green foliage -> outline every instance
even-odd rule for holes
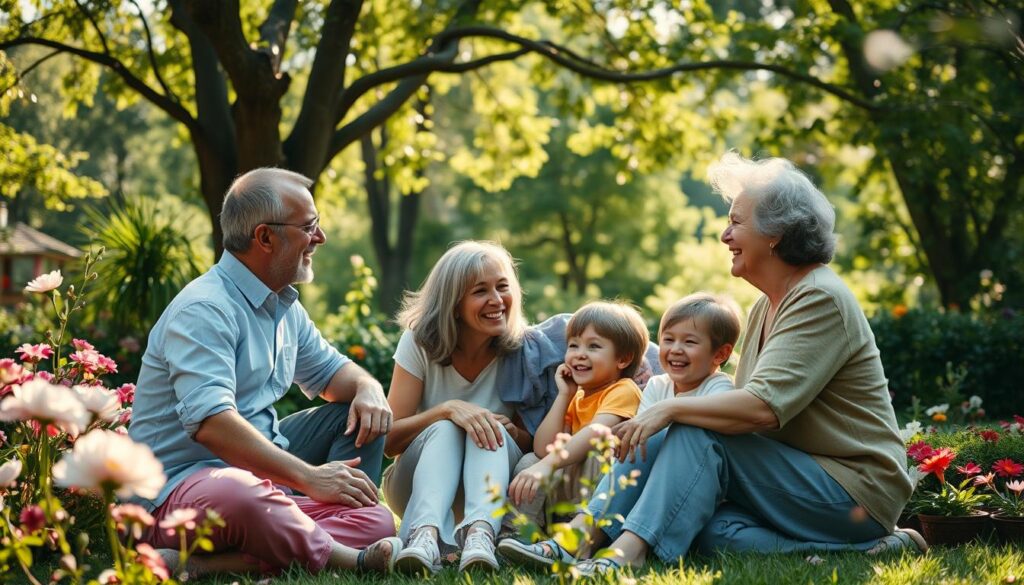
[[[964,396],[977,395],[983,398],[988,416],[1008,416],[1020,408],[1020,382],[1024,377],[1024,314],[1009,310],[975,313],[902,308],[894,312],[878,312],[869,320],[878,345],[895,407],[900,410],[910,406],[914,395],[925,405],[947,402],[947,397],[943,395],[943,378],[949,363],[967,368],[961,391]],[[951,409],[959,408],[960,404],[950,404]]]
[[[389,387],[393,371],[393,355],[401,332],[396,325],[385,316],[376,311],[373,299],[377,283],[372,271],[360,256],[352,256],[350,260],[354,277],[350,289],[345,296],[345,304],[339,307],[337,311],[326,318],[321,328],[323,335],[342,353],[351,358],[381,382],[386,391]]]
[[[13,308],[0,308],[0,355],[12,355],[15,348],[25,343],[31,343],[45,336],[46,331],[52,326],[51,318],[41,304],[30,302],[16,304]]]
[[[74,170],[87,155],[81,152],[66,154],[59,149],[49,145],[39,143],[30,135],[17,132],[5,124],[0,124],[0,144],[4,144],[4,156],[0,157],[0,196],[15,200],[24,189],[30,189],[41,195],[46,208],[60,211],[66,209],[70,200],[103,197],[108,191],[97,181],[76,175]]]
[[[105,276],[98,284],[102,304],[110,309],[110,325],[117,331],[145,336],[175,295],[189,282],[199,275],[205,263],[195,247],[186,226],[195,225],[198,216],[179,205],[174,208],[162,208],[153,202],[142,199],[131,199],[114,206],[106,213],[95,210],[88,211],[89,225],[84,229],[89,238],[109,251],[99,267]]]

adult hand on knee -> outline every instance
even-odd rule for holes
[[[646,461],[647,455],[646,447],[648,439],[662,430],[672,422],[666,410],[655,406],[629,420],[624,421],[614,426],[611,431],[621,440],[618,447],[618,458],[620,462],[624,462],[628,456],[631,463],[636,462],[636,456],[639,451],[642,460]]]
[[[504,443],[504,436],[501,429],[501,425],[493,413],[479,406],[459,400],[447,401],[447,418],[464,430],[470,438],[479,447],[494,451]]]
[[[358,425],[359,431],[355,440],[355,446],[358,448],[380,436],[384,435],[390,430],[392,422],[392,412],[382,392],[364,391],[357,394],[350,405],[345,435],[350,435]]]
[[[377,488],[364,472],[353,467],[359,464],[360,458],[350,460],[329,462],[312,468],[312,472],[305,485],[301,486],[301,491],[314,500],[325,503],[338,503],[353,507],[372,506],[378,504]]]

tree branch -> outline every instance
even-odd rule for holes
[[[99,38],[104,54],[110,55],[110,52],[105,35],[94,18],[90,11],[85,8],[79,0],[75,0],[75,4],[80,12],[84,15],[91,24],[96,33]]]
[[[276,0],[268,13],[266,20],[260,25],[259,29],[261,40],[267,43],[273,70],[279,72],[284,49],[297,6],[296,0]]]
[[[794,71],[779,65],[740,61],[720,60],[692,63],[681,63],[668,67],[638,73],[622,72],[596,66],[589,62],[580,60],[569,50],[551,42],[527,39],[496,28],[483,26],[470,26],[441,32],[437,39],[441,44],[465,38],[494,38],[518,45],[538,54],[559,65],[588,78],[617,83],[648,81],[670,77],[678,73],[721,69],[747,71],[764,70],[816,87],[845,101],[867,110],[877,110],[876,104],[859,97],[840,87],[823,81],[815,77]],[[444,72],[445,66],[439,65],[435,70]]]
[[[155,77],[167,96],[176,103],[181,103],[178,98],[165,82],[159,68],[153,46],[151,30],[146,19],[144,12],[135,0],[130,0],[131,4],[135,6],[139,13],[144,29],[148,57]]]
[[[292,169],[310,176],[316,176],[322,168],[329,163],[330,158],[327,154],[333,132],[339,121],[337,117],[337,104],[343,89],[347,66],[346,59],[362,7],[362,0],[333,0],[327,8],[322,31],[310,72],[300,111],[292,131],[283,145],[285,155]]]
[[[76,47],[48,39],[36,37],[21,37],[0,42],[0,50],[23,45],[37,45],[51,48],[61,53],[68,53],[105,67],[123,79],[127,85],[137,92],[148,101],[181,123],[191,128],[195,126],[196,121],[186,109],[153,89],[140,79],[132,74],[130,70],[120,61],[107,54],[99,53]]]
[[[18,85],[23,78],[36,68],[53,57],[61,54],[60,50],[54,50],[54,51],[42,57],[20,72],[16,72],[15,79],[11,85],[0,89],[0,94],[4,94],[9,90]]]

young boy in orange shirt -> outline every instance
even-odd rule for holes
[[[559,483],[553,495],[557,502],[579,503],[583,477],[595,483],[600,477],[599,465],[586,455],[592,448],[592,440],[600,436],[603,427],[608,428],[635,415],[641,400],[641,391],[631,378],[640,365],[648,345],[648,334],[646,325],[637,310],[625,304],[599,301],[589,303],[577,311],[567,324],[567,346],[565,361],[555,372],[559,394],[534,435],[534,453],[524,456],[508,489],[510,499],[522,513],[539,525],[543,525],[545,494],[538,493],[545,479],[554,476]],[[549,449],[560,433],[572,434],[561,450]]]

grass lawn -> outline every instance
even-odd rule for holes
[[[1024,547],[981,543],[955,548],[934,547],[925,555],[899,554],[878,558],[870,558],[858,553],[820,554],[821,564],[811,564],[801,555],[730,555],[708,558],[690,557],[679,566],[655,564],[634,573],[622,573],[605,581],[609,583],[679,584],[763,584],[816,583],[939,584],[1024,583]],[[222,577],[190,581],[203,584],[258,583],[262,585],[343,585],[367,583],[423,583],[423,578],[399,576],[358,576],[329,572],[315,576],[299,571],[292,571],[273,579]],[[505,568],[499,573],[491,575],[480,574],[460,575],[455,568],[447,568],[428,582],[444,585],[506,583],[518,585],[554,583],[553,579],[543,574]]]

